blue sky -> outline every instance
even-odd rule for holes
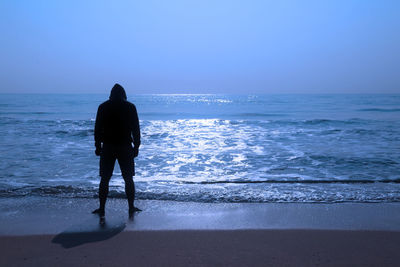
[[[72,92],[99,93],[108,92],[115,82],[121,83],[129,93],[400,93],[400,1],[337,0],[261,1],[210,0],[130,1],[28,1],[2,0],[0,4],[1,45],[0,76],[1,81],[0,92]]]

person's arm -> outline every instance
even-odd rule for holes
[[[99,156],[101,151],[101,144],[103,140],[103,115],[102,106],[100,105],[98,109],[96,117],[94,133],[95,145],[96,148],[95,153],[98,157]]]
[[[139,147],[141,143],[140,137],[141,139],[139,120],[136,108],[133,104],[133,118],[132,124],[133,122],[132,132],[134,148],[134,157],[136,157],[138,155],[139,151]]]

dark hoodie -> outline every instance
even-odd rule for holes
[[[140,144],[140,130],[137,112],[135,105],[127,101],[125,90],[121,85],[115,84],[111,91],[109,99],[100,105],[98,108],[95,125],[95,144],[97,148],[101,147],[101,143],[120,145],[130,144],[133,142],[135,147],[139,148]]]

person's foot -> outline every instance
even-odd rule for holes
[[[93,211],[92,210],[92,214],[97,214],[100,216],[98,217],[104,218],[105,216],[105,212],[104,210],[99,208],[100,209],[97,209]]]
[[[142,210],[136,207],[130,207],[129,210],[129,217],[131,218],[133,216],[134,212],[141,212]]]

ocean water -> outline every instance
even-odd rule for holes
[[[137,105],[142,131],[142,143],[139,156],[136,160],[136,173],[135,181],[138,199],[148,199],[209,202],[400,202],[400,95],[212,95],[128,95],[128,100]],[[99,158],[94,155],[93,129],[97,106],[107,99],[107,95],[61,94],[0,94],[0,197],[21,197],[29,195],[80,198],[96,198],[99,180],[98,171]],[[110,186],[110,197],[124,198],[123,180],[117,163]]]

